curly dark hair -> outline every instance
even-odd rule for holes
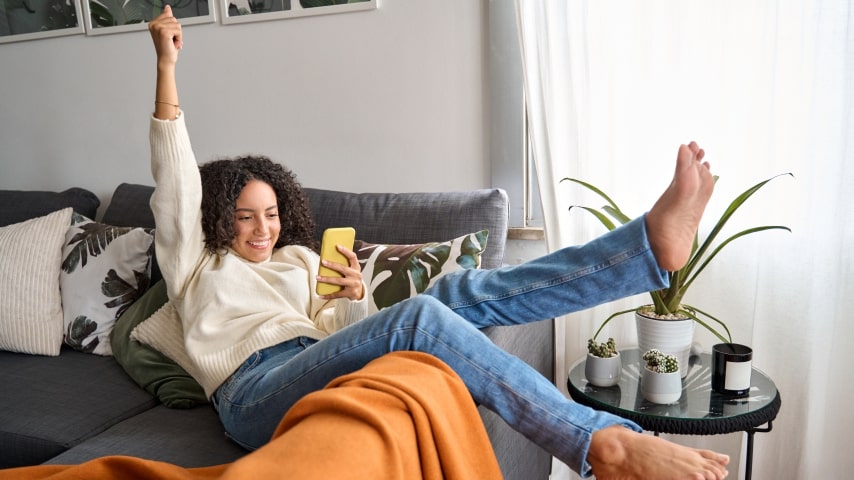
[[[319,250],[314,235],[315,225],[307,198],[294,173],[282,165],[271,160],[265,156],[245,156],[233,158],[214,160],[199,166],[202,188],[202,227],[205,237],[205,247],[211,253],[223,253],[231,244],[236,234],[234,228],[235,208],[237,199],[245,186],[251,180],[260,180],[271,186],[276,194],[281,226],[279,237],[275,244],[276,249],[286,245],[303,245],[315,251]]]

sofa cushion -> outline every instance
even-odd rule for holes
[[[155,224],[153,214],[150,208],[150,197],[155,189],[151,186],[123,183],[116,187],[101,220],[104,223],[116,226],[154,228]]]
[[[154,285],[119,318],[111,334],[111,342],[115,359],[136,382],[147,391],[156,396],[161,403],[170,408],[189,408],[200,404],[209,403],[201,386],[180,366],[174,361],[157,350],[147,345],[131,339],[130,335],[134,328],[153,314],[168,301],[165,282],[161,280]]]
[[[59,288],[59,270],[63,239],[71,219],[72,209],[66,208],[47,215],[0,228],[0,350],[42,355],[58,355],[62,341],[62,307]]]
[[[149,287],[151,263],[154,245],[151,229],[113,226],[93,221],[76,213],[66,233],[62,256],[63,260],[60,281],[64,320],[65,344],[83,352],[111,356],[110,334],[117,318],[135,302]]]
[[[58,357],[49,357],[0,352],[0,384],[3,392],[0,396],[0,468],[37,464],[46,460],[128,418],[154,407],[157,403],[153,397],[135,385],[113,358],[86,354],[64,347]]]
[[[317,225],[318,233],[329,227],[352,226],[356,229],[357,238],[376,244],[412,244],[444,241],[481,230],[490,231],[489,247],[482,254],[482,268],[491,269],[502,265],[507,234],[509,201],[506,192],[500,189],[483,189],[461,192],[385,193],[354,193],[305,188]]]
[[[75,187],[61,192],[37,191],[0,190],[0,226],[4,226],[43,216],[55,211],[70,207],[76,212],[91,218],[95,218],[100,201],[95,194],[87,190]]]
[[[213,409],[205,406],[181,410],[170,409],[161,405],[115,425],[101,434],[80,444],[47,462],[54,465],[77,464],[103,456],[107,452],[111,455],[125,455],[165,462],[188,468],[210,466],[231,462],[249,453],[226,437],[220,422]]]
[[[443,242],[403,245],[372,244],[358,239],[354,244],[354,250],[359,260],[364,281],[369,286],[369,313],[374,313],[405,299],[421,293],[442,276],[453,271],[470,268],[478,268],[481,263],[481,256],[486,247],[488,232],[484,230]]]

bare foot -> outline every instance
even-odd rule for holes
[[[702,162],[705,153],[694,141],[687,145],[681,145],[678,152],[675,173],[671,183],[646,216],[646,224],[650,245],[660,267],[665,270],[674,271],[683,267],[689,258],[694,238],[704,210],[714,189],[714,181],[708,162]]]
[[[655,479],[671,480],[684,479],[721,480],[729,474],[725,468],[729,461],[729,456],[706,450],[696,449],[678,445],[658,437],[641,434],[620,426],[612,426],[594,432],[587,458],[597,480],[623,480],[636,479],[640,480]]]

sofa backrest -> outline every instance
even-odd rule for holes
[[[499,189],[484,189],[460,192],[394,193],[353,193],[306,188],[319,232],[328,227],[351,226],[355,228],[357,238],[371,243],[400,244],[422,243],[448,240],[483,229],[489,230],[487,247],[482,258],[482,268],[499,267],[503,258],[508,225],[508,201],[506,193]]]
[[[61,192],[4,190],[0,190],[0,227],[17,223],[45,215],[71,206],[76,212],[94,220],[100,201],[95,194],[82,188],[74,187]]]
[[[316,235],[318,239],[326,227],[351,226],[356,229],[358,239],[371,243],[408,244],[450,240],[459,236],[485,229],[489,231],[487,247],[482,257],[482,268],[494,268],[501,265],[504,254],[508,225],[509,199],[502,189],[481,189],[459,192],[387,193],[355,193],[305,188],[317,226]],[[154,227],[154,219],[149,206],[150,197],[154,189],[150,186],[123,183],[117,187],[101,221],[109,225]]]

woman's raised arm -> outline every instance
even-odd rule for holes
[[[178,20],[174,17],[170,6],[166,5],[161,14],[150,22],[148,27],[153,40],[157,57],[157,77],[155,101],[154,117],[163,120],[171,120],[176,118],[180,111],[178,94],[175,76],[175,69],[179,51],[183,45],[183,40],[181,26]]]
[[[178,53],[184,43],[180,23],[172,14],[171,7],[165,6],[163,13],[149,23],[149,28],[157,55],[157,79],[154,115],[150,121],[151,170],[156,186],[150,202],[157,229],[155,244],[159,265],[168,286],[169,298],[174,300],[183,296],[187,283],[204,251],[204,237],[201,226],[201,207],[202,193],[200,175],[182,113],[179,107],[175,73]]]

